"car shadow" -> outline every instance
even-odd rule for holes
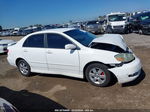
[[[48,77],[57,78],[61,78],[73,80],[79,81],[88,82],[86,79],[86,78],[81,79],[79,78],[71,77],[58,74],[57,75],[49,74],[42,74],[34,73],[33,76],[36,75],[44,77]]]
[[[59,78],[63,78],[67,79],[72,80],[83,82],[87,82],[88,84],[88,80],[85,78],[82,79],[73,77],[65,76],[58,74],[59,75],[47,74],[40,74],[34,73],[33,76],[39,75],[38,76],[46,77]],[[110,87],[116,84],[117,82],[117,78],[113,75],[112,74],[112,79],[110,83],[109,82],[108,86],[105,87]]]
[[[126,83],[122,84],[122,87],[126,87],[135,86],[142,82],[146,76],[146,74],[142,68],[141,74],[138,76],[140,77],[138,77],[133,81]]]
[[[0,86],[0,97],[6,100],[16,107],[20,112],[51,112],[56,110],[54,109],[66,109],[65,107],[59,104],[52,100],[38,94],[32,93],[26,90],[16,91],[15,91],[3,86]]]

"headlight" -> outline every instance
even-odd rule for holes
[[[121,62],[129,62],[135,59],[135,58],[132,53],[122,53],[118,54],[113,57],[117,58],[115,59]]]

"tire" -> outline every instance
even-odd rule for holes
[[[138,32],[141,36],[143,34],[143,30],[141,29],[140,28]]]
[[[91,64],[86,68],[85,72],[85,76],[88,81],[89,82],[93,85],[99,87],[105,87],[109,85],[111,81],[111,75],[109,71],[108,72],[108,67],[102,64],[96,63],[92,64]]]
[[[17,64],[19,70],[22,75],[28,77],[31,75],[31,70],[29,65],[26,61],[22,59],[23,60],[19,60]]]

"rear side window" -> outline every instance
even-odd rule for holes
[[[48,48],[53,48],[60,49],[64,49],[66,44],[72,44],[72,42],[66,38],[61,35],[57,34],[47,34],[47,40]]]
[[[40,48],[44,48],[44,34],[36,34],[38,35],[33,35],[27,38],[23,45],[23,47],[31,47]]]

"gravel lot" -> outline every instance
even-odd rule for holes
[[[22,109],[31,109],[27,111],[29,112],[33,109],[43,110],[40,112],[44,112],[44,108],[46,112],[50,108],[57,108],[80,109],[150,109],[150,80],[149,82],[150,76],[149,77],[150,69],[150,36],[133,34],[123,35],[125,40],[130,47],[141,60],[143,67],[143,72],[140,77],[136,80],[130,83],[120,85],[116,83],[111,86],[104,88],[95,87],[83,80],[61,76],[48,75],[40,74],[35,74],[31,77],[25,77],[21,76],[17,69],[9,65],[6,59],[7,55],[5,54],[0,55],[0,96],[6,99],[16,106],[19,109],[25,111]],[[22,37],[9,37],[11,39],[18,40]],[[1,38],[8,38],[8,37],[4,37],[0,37]]]

